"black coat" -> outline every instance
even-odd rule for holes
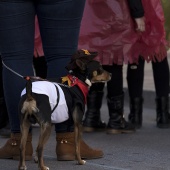
[[[144,11],[143,6],[141,0],[128,0],[128,2],[131,14],[133,18],[139,18],[144,16]]]

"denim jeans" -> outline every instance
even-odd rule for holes
[[[44,52],[46,58],[48,70],[47,71],[47,78],[53,78],[62,76],[66,74],[65,67],[69,60],[71,55],[77,50],[78,41],[80,25],[85,3],[85,0],[4,0],[0,2],[0,50],[2,57],[3,62],[10,68],[16,72],[23,76],[29,75],[33,75],[33,70],[32,66],[34,45],[34,39],[35,15],[39,16],[38,17]],[[4,67],[3,70],[3,80],[5,100],[7,105],[11,128],[11,132],[16,133],[20,132],[20,123],[18,113],[18,105],[20,98],[20,94],[26,83],[24,79],[10,71]]]

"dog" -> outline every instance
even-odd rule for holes
[[[97,56],[97,52],[90,52],[86,50],[78,50],[71,58],[71,60],[66,67],[69,72],[67,76],[61,78],[61,81],[54,82],[52,81],[41,79],[43,80],[32,82],[32,77],[26,77],[27,82],[26,87],[22,92],[19,107],[19,114],[21,125],[21,134],[20,155],[19,170],[26,170],[25,159],[25,150],[27,137],[30,127],[32,123],[38,123],[41,129],[40,134],[38,145],[36,151],[38,161],[38,165],[41,170],[49,170],[49,168],[44,165],[43,156],[42,154],[44,146],[48,139],[50,135],[52,124],[66,121],[66,120],[70,119],[74,122],[75,140],[75,145],[76,157],[78,161],[78,164],[82,165],[85,164],[85,161],[81,159],[80,150],[81,128],[81,124],[85,109],[86,97],[87,97],[88,89],[93,83],[100,82],[108,82],[111,78],[111,74],[103,69],[100,63],[93,59]]]

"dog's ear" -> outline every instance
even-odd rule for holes
[[[86,69],[86,65],[82,60],[78,59],[76,60],[76,64],[81,70],[85,70]]]

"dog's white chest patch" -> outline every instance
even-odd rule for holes
[[[58,84],[46,81],[37,81],[32,83],[32,92],[39,94],[43,94],[48,96],[49,98],[49,102],[51,107],[51,111],[54,108],[57,102],[57,98],[58,98],[56,89],[55,85],[56,85],[59,91],[60,95],[58,106],[56,107],[51,116],[51,119],[52,123],[60,123],[65,121],[68,120],[69,116],[68,113],[68,109],[65,98],[64,94],[62,90]],[[26,90],[24,89],[21,94],[21,96],[25,94],[26,92]]]

